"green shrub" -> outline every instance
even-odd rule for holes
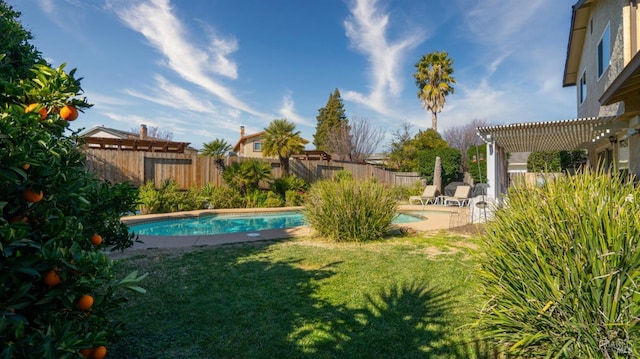
[[[253,191],[247,194],[246,194],[245,198],[246,208],[261,208],[265,207],[264,202],[266,201],[267,197],[267,193],[259,190],[258,189],[254,189]]]
[[[410,196],[415,195],[420,195],[424,192],[425,184],[421,181],[416,181],[412,186],[398,185],[392,185],[391,190],[392,196],[398,201],[407,201]]]
[[[483,335],[515,353],[533,357],[593,358],[636,358],[640,353],[640,270],[640,190],[630,182],[604,174],[587,172],[563,177],[533,188],[520,188],[509,193],[506,207],[497,211],[494,220],[488,224],[482,275],[488,303],[480,321]]]
[[[201,191],[194,187],[191,188],[187,191],[180,191],[175,180],[168,180],[163,182],[160,188],[156,190],[154,181],[147,181],[144,185],[139,188],[139,205],[138,207],[142,214],[159,213],[164,213],[202,209],[204,206],[206,198],[202,196]]]
[[[152,181],[148,181],[138,188],[139,203],[138,208],[142,214],[148,214],[157,213],[160,206],[158,191],[155,188],[155,183]]]
[[[179,211],[180,205],[182,203],[183,195],[180,191],[176,181],[172,179],[163,181],[163,182],[158,190],[158,199],[159,203],[158,210],[159,213],[166,213]]]
[[[573,151],[560,151],[538,152],[532,152],[527,159],[527,168],[529,172],[563,172],[568,171],[572,172],[581,168],[587,163],[587,155],[585,150],[575,150]]]
[[[349,180],[353,180],[353,175],[351,172],[344,170],[338,170],[334,175],[333,179],[336,181]]]
[[[441,148],[437,149],[431,149],[418,152],[418,171],[421,177],[425,178],[427,183],[433,183],[436,157],[441,157],[441,175],[442,183],[448,183],[456,181],[460,177],[461,159],[461,154],[459,150],[452,148]]]
[[[186,192],[181,192],[181,196],[180,201],[178,204],[178,211],[187,211],[203,209],[204,207],[204,198],[201,196],[200,191],[197,187],[193,186]]]
[[[294,175],[289,175],[274,180],[271,185],[271,191],[279,195],[283,199],[285,199],[287,191],[296,191],[305,192],[308,190],[309,184],[303,179]]]
[[[303,192],[301,192],[293,190],[287,190],[285,196],[285,205],[290,207],[293,206],[300,206],[304,203],[305,195]]]
[[[483,144],[478,146],[471,146],[467,152],[468,164],[467,162],[468,171],[469,175],[473,178],[474,183],[487,183],[487,144]]]
[[[368,241],[382,238],[390,229],[397,209],[396,201],[390,191],[382,185],[371,181],[358,182],[344,179],[339,181],[326,180],[317,182],[312,185],[305,204],[304,212],[309,225],[313,227],[318,234],[336,242],[347,241]]]
[[[200,190],[200,195],[202,199],[204,207],[213,209],[214,208],[244,208],[246,205],[246,201],[238,190],[224,186],[217,187],[209,183],[203,186]]]
[[[266,197],[261,207],[269,208],[274,207],[280,207],[284,206],[285,203],[283,199],[277,194],[273,192],[267,192]]]

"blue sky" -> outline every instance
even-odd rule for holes
[[[348,117],[368,119],[374,128],[382,128],[388,136],[378,149],[385,150],[394,130],[399,130],[404,122],[412,123],[413,132],[431,127],[431,116],[416,97],[417,89],[413,80],[414,65],[424,53],[446,50],[454,61],[456,86],[438,120],[438,132],[477,119],[485,119],[492,124],[562,120],[576,117],[575,87],[561,88],[570,25],[572,0],[505,1],[501,0],[172,0],[5,0],[21,14],[20,21],[34,36],[32,42],[54,67],[67,62],[67,69],[77,68],[87,99],[95,105],[74,122],[72,128],[91,128],[99,125],[126,130],[145,124],[173,131],[175,141],[189,142],[196,148],[216,138],[224,139],[233,145],[238,141],[240,125],[245,125],[247,133],[262,131],[272,119],[285,118],[294,122],[305,138],[312,141],[319,107],[324,107],[334,88],[340,90]]]

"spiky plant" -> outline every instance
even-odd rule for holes
[[[585,172],[551,181],[540,186],[510,191],[506,207],[495,212],[495,219],[488,226],[484,249],[486,254],[481,269],[487,304],[480,321],[482,332],[485,337],[506,348],[510,353],[524,357],[595,358],[638,358],[640,345],[640,190],[628,179],[609,175],[605,173]]]
[[[308,193],[304,211],[307,221],[316,231],[319,235],[336,242],[362,242],[378,239],[384,236],[390,229],[397,210],[397,204],[390,190],[372,180],[357,182],[347,177],[336,181],[326,180],[314,183]]]

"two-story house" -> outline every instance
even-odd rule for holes
[[[258,158],[263,158],[262,152],[263,136],[265,131],[249,134],[245,134],[245,127],[240,125],[240,137],[239,139],[233,148],[233,152],[235,152],[239,157]]]
[[[638,116],[640,112],[640,79],[633,79],[633,73],[637,72],[640,59],[638,53],[640,42],[639,32],[640,24],[637,2],[628,0],[580,0],[573,7],[572,19],[563,82],[564,86],[576,86],[577,113],[580,118],[613,116],[612,122],[603,128],[604,136],[596,141],[590,149],[590,160],[593,164],[602,163],[613,169],[640,174],[640,157],[636,156],[636,162],[630,161],[630,150],[635,148],[638,155],[638,138],[631,135],[640,124]]]
[[[489,197],[499,198],[506,190],[506,154],[514,152],[586,149],[591,166],[602,165],[613,171],[626,171],[640,177],[640,136],[637,136],[640,125],[640,17],[637,0],[579,0],[573,6],[563,81],[563,87],[576,86],[577,118],[563,121],[522,123],[478,128],[478,134],[488,145],[488,169]]]

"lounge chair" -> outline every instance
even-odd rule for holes
[[[434,185],[427,185],[423,191],[422,195],[418,196],[409,196],[409,204],[412,204],[413,201],[419,201],[423,205],[431,203],[436,204],[438,199],[437,187]]]
[[[462,185],[457,187],[455,192],[453,196],[446,196],[444,199],[444,205],[448,205],[451,203],[456,203],[460,207],[461,207],[469,203],[469,197],[471,186]]]

